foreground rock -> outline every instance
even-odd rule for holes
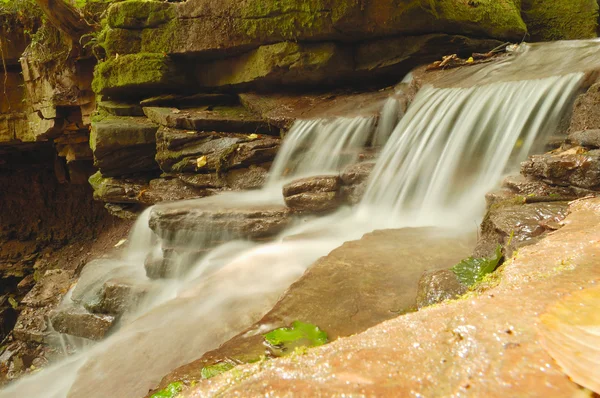
[[[574,396],[581,393],[580,387],[570,381],[540,344],[537,328],[537,317],[550,305],[564,296],[596,285],[600,280],[600,268],[597,263],[600,249],[596,242],[600,239],[600,199],[591,199],[573,204],[564,227],[535,245],[521,249],[517,258],[511,260],[502,269],[498,284],[466,300],[455,301],[391,320],[358,335],[343,339],[301,355],[245,366],[203,382],[188,393],[186,397],[202,397],[220,394],[242,397],[262,395],[281,396],[291,393],[300,396],[330,396],[348,393],[391,397],[407,395],[416,392],[425,396],[456,395],[477,397],[482,396]]]
[[[330,341],[360,332],[383,321],[416,309],[416,298],[419,279],[424,272],[446,269],[454,265],[469,254],[472,246],[469,237],[461,237],[447,231],[430,228],[407,229],[378,231],[365,235],[362,239],[346,243],[312,265],[299,281],[293,284],[275,306],[257,323],[215,350],[207,353],[201,359],[179,369],[164,379],[161,388],[178,379],[188,382],[201,379],[202,368],[224,360],[251,362],[263,356],[271,357],[289,353],[265,347],[263,333],[279,327],[286,327],[296,320],[313,323],[327,332]]]
[[[310,177],[297,180],[284,186],[283,191],[283,195],[287,206],[294,211],[301,212],[311,212],[316,213],[323,212],[337,208],[341,202],[339,192],[341,182],[339,176],[318,176],[316,177]]]

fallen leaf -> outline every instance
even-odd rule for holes
[[[202,157],[197,158],[196,163],[196,165],[198,169],[204,167],[207,163],[207,158],[206,156],[202,156]]]
[[[248,139],[253,140],[257,139],[258,137],[258,135],[253,133],[253,134],[248,135]]]
[[[472,63],[474,62],[474,58],[473,57],[469,57],[466,61],[466,63]]]
[[[127,239],[122,239],[113,247],[119,247],[123,245],[125,242],[126,244]]]
[[[545,314],[541,315],[539,329],[542,345],[568,376],[576,383],[598,394],[600,393],[600,286],[579,291],[551,306]]]

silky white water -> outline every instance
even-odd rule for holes
[[[480,219],[484,193],[498,183],[501,175],[525,157],[539,139],[553,130],[575,94],[583,75],[570,67],[544,79],[475,83],[463,88],[422,88],[402,119],[393,123],[380,121],[380,126],[395,124],[393,133],[382,132],[389,137],[370,180],[366,195],[357,209],[342,209],[334,215],[311,219],[300,219],[271,243],[262,244],[240,241],[225,243],[205,256],[177,279],[159,282],[150,302],[129,318],[118,331],[93,347],[34,375],[16,382],[0,392],[0,397],[142,397],[168,372],[199,357],[257,321],[276,301],[283,291],[317,259],[345,241],[355,239],[376,228],[424,225],[459,225],[463,230],[465,221],[475,224]],[[205,199],[216,206],[221,201],[232,203],[281,202],[280,183],[287,178],[336,170],[355,160],[355,149],[370,141],[376,123],[368,117],[327,121],[301,121],[288,136],[274,165],[267,188],[259,193],[234,194]],[[147,224],[148,213],[144,213],[133,232],[128,253],[120,260],[140,272],[146,255],[158,247]],[[368,138],[351,132],[368,131]],[[515,58],[535,56],[527,52]],[[334,138],[321,137],[326,130]],[[187,206],[185,202],[165,206]],[[398,112],[388,103],[387,110]]]

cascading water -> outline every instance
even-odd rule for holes
[[[531,51],[506,60],[470,71],[471,84],[438,88],[424,87],[394,130],[378,162],[358,212],[343,209],[338,213],[294,226],[268,244],[233,241],[216,248],[178,280],[163,282],[157,295],[159,299],[144,308],[117,332],[87,351],[70,357],[38,374],[19,381],[0,392],[0,397],[66,397],[142,396],[170,370],[199,357],[253,323],[272,306],[279,295],[314,261],[346,240],[355,239],[375,228],[448,224],[466,219],[476,221],[481,214],[479,207],[484,192],[494,186],[510,164],[523,158],[539,138],[556,124],[579,86],[584,70],[577,62],[563,63],[551,73],[541,73],[542,80],[531,80],[540,59],[547,50],[541,45],[541,54]],[[338,159],[331,159],[367,142],[362,133],[355,137],[351,131],[372,131],[375,122],[367,117],[327,122],[309,121],[299,122],[288,136],[273,169],[267,192],[276,192],[286,177],[335,170],[342,166]],[[141,245],[131,243],[131,266],[142,267],[144,254],[153,251],[152,234],[144,220],[134,233]],[[578,48],[577,60],[589,60],[592,47],[597,54],[597,42],[579,42],[573,46],[563,45],[562,51]],[[255,192],[254,199],[239,194],[206,199],[213,205],[222,200],[239,203],[256,202]],[[484,74],[487,67],[496,76],[502,76],[502,70],[509,70],[512,82],[484,76],[477,80],[473,76]],[[282,200],[264,192],[264,201]],[[380,128],[394,124],[381,117]],[[381,133],[382,141],[389,135],[389,130]],[[393,104],[387,104],[388,111],[395,112]],[[316,156],[314,150],[323,150],[323,156]],[[321,137],[329,133],[336,138]],[[561,52],[555,46],[551,52]],[[184,206],[176,203],[165,206]]]

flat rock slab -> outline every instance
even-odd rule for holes
[[[573,203],[565,227],[535,245],[520,250],[519,255],[504,265],[499,285],[467,299],[454,301],[390,320],[362,333],[310,351],[304,355],[297,355],[262,363],[237,367],[234,378],[231,372],[203,381],[184,396],[195,397],[222,395],[239,397],[270,396],[340,396],[344,394],[384,397],[409,396],[415,394],[426,396],[459,396],[471,397],[496,396],[576,396],[582,389],[568,378],[541,345],[537,327],[539,315],[555,302],[574,292],[597,285],[600,280],[600,268],[597,260],[600,256],[600,200],[594,199]]]
[[[290,214],[288,209],[281,205],[249,205],[245,206],[235,205],[227,206],[218,204],[214,197],[210,202],[191,201],[171,206],[155,206],[150,214],[149,226],[161,237],[168,240],[176,233],[184,231],[190,232],[205,236],[208,240],[222,241],[226,238],[233,239],[245,238],[250,239],[258,239],[273,236],[282,231],[290,223]]]
[[[92,340],[100,340],[105,337],[108,332],[115,322],[115,317],[110,315],[88,313],[81,309],[71,308],[73,309],[57,310],[53,311],[50,315],[51,324],[55,331],[73,336],[85,338]]]
[[[205,174],[213,172],[222,172],[230,169],[246,167],[273,161],[279,148],[281,140],[272,136],[233,133],[207,132],[197,132],[193,130],[183,130],[161,127],[157,134],[157,151],[156,160],[164,172],[191,173],[200,173]]]
[[[278,129],[272,130],[268,124],[261,118],[253,114],[241,106],[203,106],[205,107],[183,109],[154,107],[144,107],[144,111],[149,119],[158,124],[169,127],[178,129],[202,131],[233,132],[244,133],[279,134]]]
[[[23,299],[21,303],[31,307],[44,307],[44,306],[57,304],[65,293],[69,290],[70,286],[73,281],[73,272],[65,270],[58,269],[47,271],[40,280],[33,288]]]
[[[283,194],[286,205],[292,210],[302,212],[310,212],[317,213],[332,210],[338,207],[341,203],[339,191],[341,184],[341,179],[337,176],[316,176],[299,179],[287,184],[283,188]]]
[[[272,329],[288,326],[295,320],[313,323],[328,333],[329,341],[361,332],[379,323],[416,309],[416,299],[419,280],[424,272],[449,268],[468,255],[472,246],[469,238],[457,236],[446,231],[430,228],[405,229],[376,231],[365,235],[362,239],[346,243],[318,261],[308,269],[301,279],[293,284],[275,306],[257,323],[217,349],[206,354],[199,360],[179,369],[164,379],[162,384],[166,385],[172,381],[201,379],[201,368],[226,359],[245,362],[253,361],[264,355],[273,355],[264,345],[263,334]]]

